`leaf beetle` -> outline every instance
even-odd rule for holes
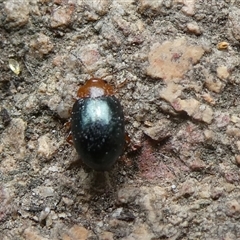
[[[82,161],[91,168],[97,171],[108,171],[123,152],[125,144],[125,128],[123,108],[122,107],[119,100],[115,96],[113,87],[101,78],[91,77],[85,84],[78,89],[77,98],[72,108],[70,124],[71,128],[71,139],[76,150]]]

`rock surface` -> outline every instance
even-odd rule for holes
[[[238,1],[153,0],[101,0],[97,1],[57,0],[52,1],[40,0],[0,0],[0,43],[1,47],[0,76],[0,240],[37,240],[122,239],[126,240],[153,239],[240,239],[240,193],[239,189],[240,175],[240,118],[239,77],[240,9]],[[131,145],[108,173],[96,173],[82,164],[73,147],[65,141],[68,134],[67,123],[79,86],[92,76],[102,77],[116,88],[116,94],[124,108],[127,132],[131,138]]]

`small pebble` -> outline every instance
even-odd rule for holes
[[[240,167],[240,155],[236,155],[235,158],[237,165],[239,165]]]
[[[187,28],[189,32],[195,34],[196,35],[200,35],[202,33],[197,23],[195,22],[189,22],[191,23],[187,23]]]

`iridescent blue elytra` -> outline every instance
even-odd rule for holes
[[[72,112],[71,123],[72,139],[77,152],[84,163],[90,167],[97,171],[104,171],[109,170],[116,161],[123,151],[125,143],[125,135],[124,116],[122,107],[118,99],[113,94],[113,88],[101,79],[93,78],[85,82],[87,83],[78,90],[78,98],[73,107]]]

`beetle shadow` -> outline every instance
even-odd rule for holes
[[[87,177],[85,179],[83,184],[85,189],[87,189],[88,193],[94,197],[95,195],[108,194],[114,193],[116,190],[116,180],[114,176],[116,171],[117,172],[118,172],[118,168],[117,170],[116,167],[113,168],[108,171],[96,171],[92,169],[86,165],[79,159],[69,164],[70,165],[66,168],[69,170],[76,169],[83,169]]]
[[[89,189],[90,193],[94,195],[95,194],[110,194],[114,192],[116,190],[111,182],[111,181],[110,177],[109,172],[100,172],[92,171],[91,173],[92,177],[89,185]]]

